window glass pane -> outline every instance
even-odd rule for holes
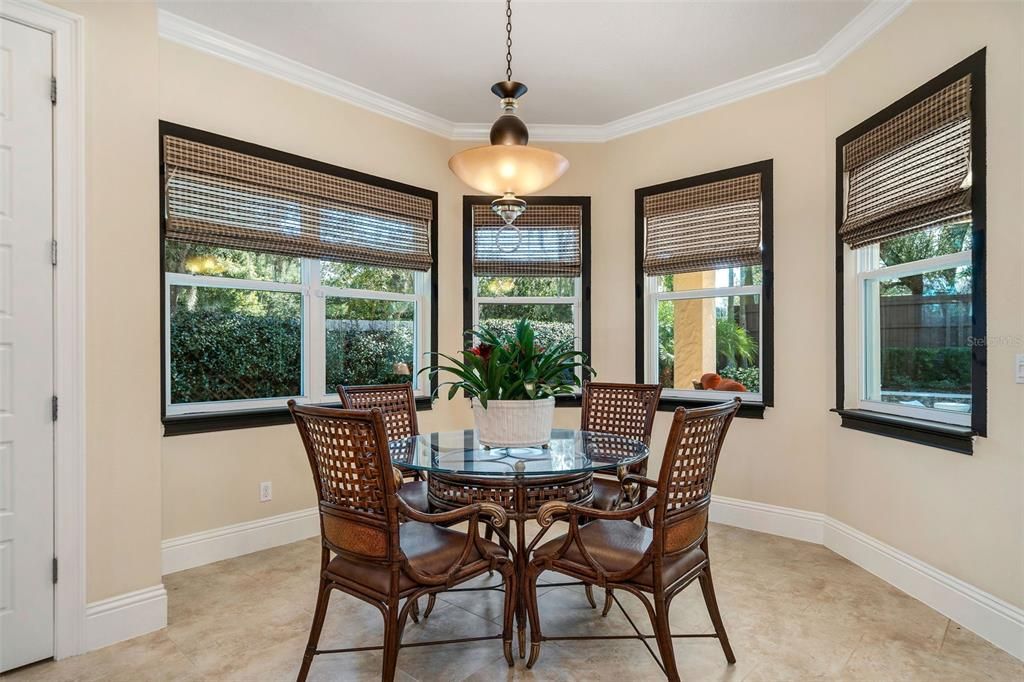
[[[963,222],[954,224],[940,226],[908,234],[881,242],[878,248],[878,258],[877,267],[891,266],[969,250],[971,249],[971,222]]]
[[[302,294],[212,287],[172,286],[170,290],[170,378],[171,400],[172,404],[295,396],[301,395],[302,351]]]
[[[684,390],[706,389],[760,392],[759,351],[760,295],[746,295],[711,298],[664,301],[658,301],[658,380],[663,387]],[[702,384],[702,377],[709,374],[718,374],[720,382],[710,376]]]
[[[326,370],[325,393],[334,393],[338,385],[359,385],[415,382],[416,366],[414,354],[415,320],[415,303],[411,302],[334,297],[327,297],[326,302]]]
[[[868,399],[912,407],[921,407],[968,413],[971,409],[971,350],[968,343],[971,332],[971,268],[967,266],[869,283],[868,292],[873,297],[878,321],[878,333],[868,347],[877,347],[877,370],[868,362]]]
[[[288,283],[301,283],[300,259],[296,257],[218,247],[167,239],[165,243],[165,264],[166,272]]]
[[[410,270],[403,270],[369,266],[357,264],[325,261],[321,263],[321,282],[325,286],[354,289],[361,289],[394,293],[402,293],[411,294],[415,292],[415,273]]]
[[[568,277],[479,277],[478,282],[478,296],[485,297],[569,297],[575,296],[575,279]]]
[[[661,276],[657,277],[658,291],[665,292],[684,291],[705,288],[715,288],[752,285],[760,285],[762,281],[761,265],[721,269]]]
[[[573,314],[573,304],[481,304],[479,308],[479,322],[481,326],[498,333],[512,333],[517,322],[521,319],[528,319],[533,326],[537,343],[547,346],[557,343],[565,343],[572,347],[576,336]]]

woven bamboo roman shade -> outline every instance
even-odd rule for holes
[[[219,246],[385,267],[426,271],[433,265],[430,237],[432,202],[426,198],[168,135],[164,137],[164,158],[166,173],[166,238]]]
[[[971,213],[970,172],[971,147],[970,76],[966,76],[850,142],[842,149],[846,188],[845,215],[839,233],[844,242],[856,248],[942,223],[961,219]]]
[[[756,173],[744,176],[646,196],[643,207],[646,230],[643,268],[646,275],[664,275],[761,264],[761,175]]]
[[[515,229],[505,229],[499,236],[499,230],[505,226],[504,221],[494,213],[489,204],[472,206],[473,274],[479,276],[542,276],[579,277],[582,270],[581,236],[582,232],[582,207],[578,205],[556,205],[530,204],[526,212],[516,219],[514,227],[518,228],[521,240],[515,235]]]

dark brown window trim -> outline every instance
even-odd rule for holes
[[[223,413],[210,413],[187,415],[167,415],[164,400],[167,378],[163,360],[165,352],[165,312],[164,283],[165,271],[164,236],[166,231],[164,187],[166,183],[163,152],[163,136],[168,135],[196,141],[271,160],[427,198],[432,204],[432,216],[430,236],[434,260],[431,270],[430,330],[432,359],[438,348],[439,320],[439,299],[438,192],[387,179],[209,132],[161,120],[159,124],[158,142],[160,165],[159,211],[160,241],[160,275],[159,279],[161,314],[161,373],[160,392],[161,418],[166,436],[266,426],[292,422],[287,408],[274,408]],[[416,398],[417,411],[432,409],[431,398],[425,396]],[[438,382],[435,374],[430,380],[431,393],[436,391]]]
[[[635,371],[637,383],[645,383],[644,339],[645,335],[644,305],[645,275],[643,271],[644,221],[643,208],[645,196],[757,173],[761,174],[762,210],[762,323],[760,348],[761,358],[761,403],[743,403],[737,416],[741,418],[763,419],[765,408],[774,406],[774,340],[773,193],[773,159],[762,161],[642,188],[635,190],[635,249],[634,262],[635,284]],[[663,395],[659,402],[658,411],[673,411],[678,407],[698,407],[721,401],[707,401],[691,397],[668,397]]]
[[[581,350],[593,361],[591,354],[591,248],[590,240],[591,210],[591,198],[587,196],[539,196],[527,198],[528,202],[537,205],[578,205],[582,207],[581,246],[581,332]],[[498,197],[476,195],[463,195],[463,329],[466,330],[473,326],[473,313],[472,206],[489,202]],[[578,394],[555,396],[556,408],[567,407],[582,407],[582,395]]]
[[[838,234],[844,216],[842,152],[846,144],[875,127],[967,75],[972,77],[971,109],[972,121],[971,143],[972,205],[972,338],[985,339],[987,325],[986,302],[986,231],[987,221],[986,180],[985,47],[973,54],[845,133],[836,139],[835,176],[836,368],[836,412],[842,419],[840,426],[967,454],[973,453],[973,436],[987,436],[987,349],[984,343],[972,345],[972,414],[969,428],[845,407],[844,245]]]
[[[722,403],[724,400],[704,400],[686,397],[667,397],[663,395],[660,400],[657,410],[661,412],[673,412],[680,407],[694,409]],[[764,419],[766,406],[761,402],[751,402],[743,401],[736,416],[740,418]]]
[[[275,407],[272,408],[216,413],[190,414],[166,416],[163,418],[164,436],[173,436],[280,425],[293,422],[291,415],[286,407]],[[416,408],[418,412],[432,409],[432,403],[429,397],[421,396],[416,398]],[[341,408],[340,402],[319,404],[323,407]]]
[[[832,411],[840,415],[842,427],[888,437],[968,455],[973,454],[973,438],[975,434],[970,427],[963,427],[860,409],[837,409]]]

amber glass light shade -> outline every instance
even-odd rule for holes
[[[547,188],[566,172],[569,166],[568,160],[560,154],[545,149],[520,145],[488,145],[465,150],[451,157],[448,164],[451,171],[465,183],[476,190],[489,195],[501,195],[512,194],[517,196],[528,195]]]

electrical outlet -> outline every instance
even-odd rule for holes
[[[1016,370],[1015,375],[1016,383],[1020,384],[1024,384],[1024,354],[1016,354]]]
[[[260,494],[260,502],[266,502],[271,501],[272,497],[272,483],[268,481],[266,482],[261,482],[259,494]]]

